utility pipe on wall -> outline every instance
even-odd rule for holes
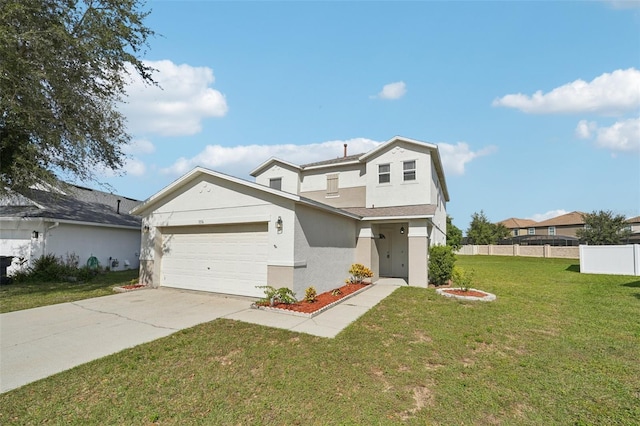
[[[46,243],[49,231],[59,226],[60,224],[60,222],[55,222],[54,224],[49,227],[45,228],[45,231],[43,237],[43,256],[47,255],[46,254]]]

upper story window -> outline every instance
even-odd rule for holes
[[[552,226],[548,227],[548,235],[553,236],[557,235],[556,234],[556,230],[555,226]]]
[[[381,164],[379,165],[378,166],[378,182],[381,183],[389,183],[390,181],[390,164]]]
[[[281,190],[282,188],[282,178],[270,178],[269,181],[269,187],[274,189]]]
[[[404,161],[403,164],[403,180],[406,181],[412,181],[416,180],[416,162],[417,161],[414,160],[410,161]]]
[[[528,235],[535,235],[535,228],[528,228]]]
[[[327,195],[338,195],[338,187],[339,181],[338,174],[330,174],[332,175],[327,175]]]
[[[515,236],[519,236],[519,231],[518,229],[514,229],[513,231],[513,235]]]

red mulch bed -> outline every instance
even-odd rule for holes
[[[128,290],[131,290],[141,288],[146,286],[143,284],[136,284],[134,285],[128,285],[120,286],[120,288]]]
[[[451,294],[463,296],[482,297],[488,296],[486,295],[488,294],[480,291],[473,290],[469,290],[465,291],[457,289],[443,289],[444,292]]]
[[[273,307],[275,308],[310,314],[315,312],[326,306],[339,300],[371,284],[365,283],[367,284],[347,284],[339,288],[341,293],[338,295],[332,295],[332,291],[327,292],[317,295],[317,300],[313,302],[300,301],[296,303],[292,304],[276,303]],[[269,302],[264,302],[262,303],[255,303],[260,306],[269,306]]]

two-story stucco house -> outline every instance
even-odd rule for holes
[[[375,280],[379,277],[404,277],[409,285],[424,286],[428,284],[428,249],[430,244],[446,244],[446,203],[450,199],[437,145],[395,136],[371,151],[363,154],[342,156],[328,161],[298,165],[272,157],[251,172],[255,183],[198,167],[151,197],[131,212],[143,216],[141,263],[141,281],[154,287],[165,286],[259,297],[264,292],[256,286],[289,287],[300,296],[311,285],[321,292],[340,287],[353,263],[361,263],[373,270]]]

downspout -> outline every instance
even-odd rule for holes
[[[60,222],[55,222],[54,224],[47,228],[45,228],[45,232],[43,238],[43,256],[47,255],[46,254],[46,243],[49,231],[53,229],[58,227],[60,224]]]

